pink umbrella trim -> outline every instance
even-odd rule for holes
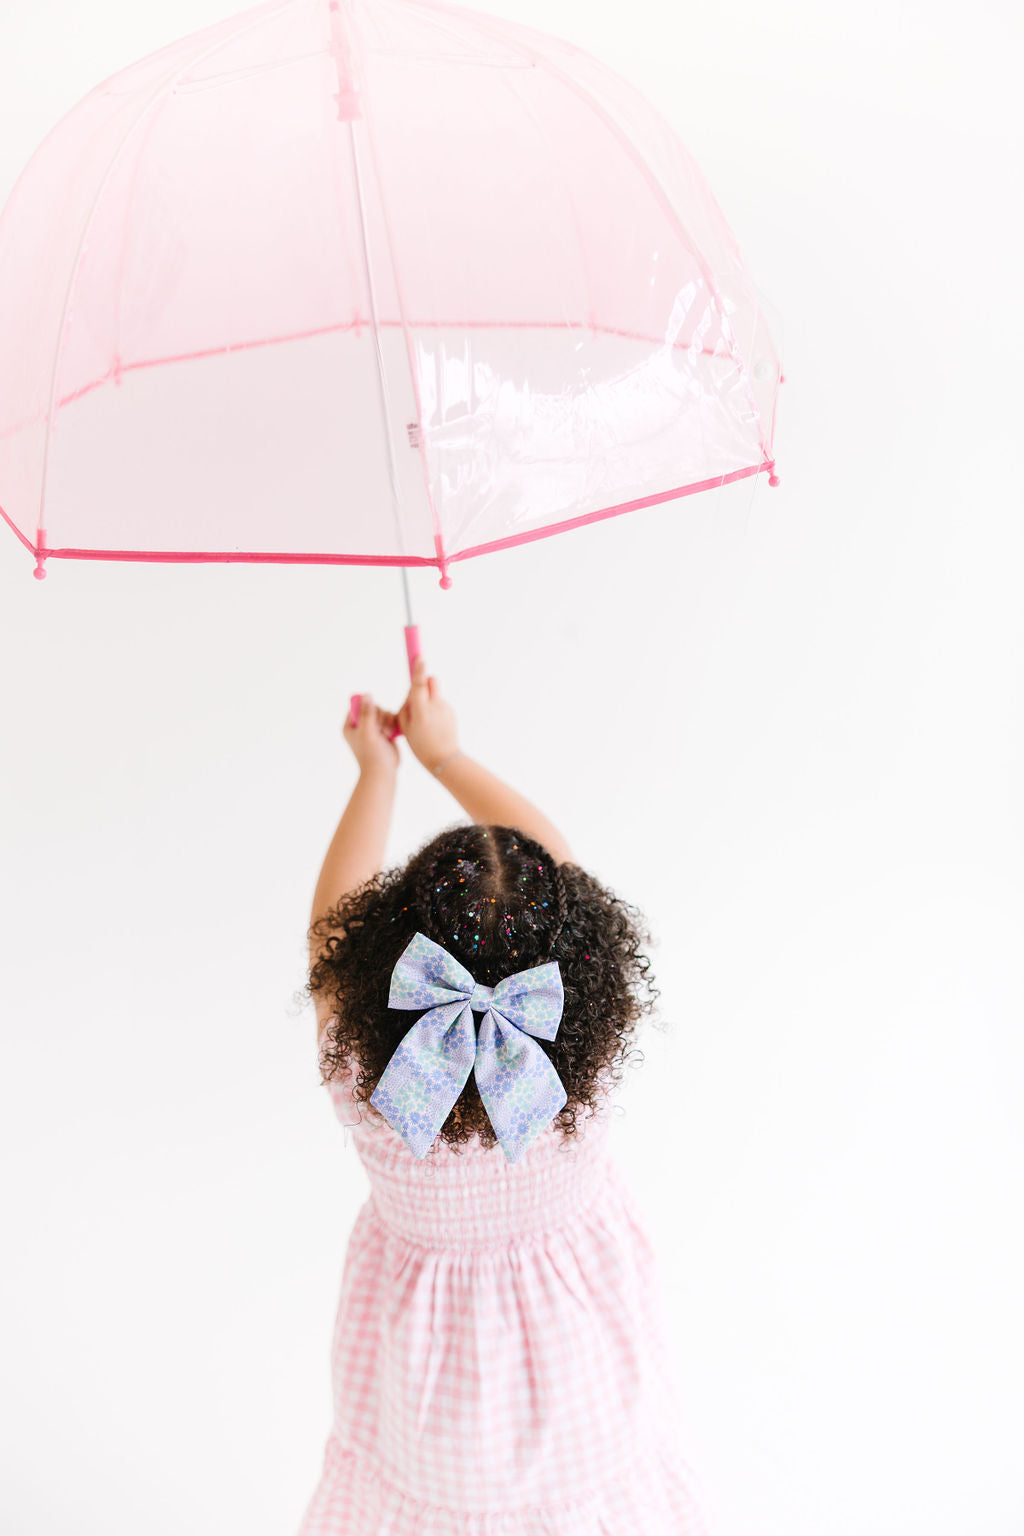
[[[416,556],[245,551],[163,551],[105,550],[78,548],[48,549],[45,544],[45,530],[39,530],[40,542],[34,545],[0,506],[0,515],[24,545],[36,558],[35,576],[41,580],[46,574],[44,563],[47,558],[206,563],[215,562],[334,564],[437,567],[442,573],[441,587],[451,587],[448,567],[455,562],[546,537],[593,522],[679,497],[700,492],[769,470],[769,486],[779,485],[779,478],[775,472],[775,459],[716,477],[633,500],[536,529],[479,544],[446,556],[438,541],[438,557]]]

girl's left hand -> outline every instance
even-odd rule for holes
[[[397,768],[400,758],[397,744],[387,734],[397,722],[397,716],[392,712],[383,710],[374,704],[370,693],[363,693],[361,697],[358,724],[354,726],[350,725],[347,712],[342,728],[343,737],[353,751],[361,771],[367,771],[382,767],[389,769]]]

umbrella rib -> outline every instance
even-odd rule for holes
[[[400,494],[390,417],[389,401],[379,325],[376,297],[371,268],[363,194],[356,140],[354,119],[348,119],[349,139],[360,224],[360,237],[377,368],[378,399],[381,413],[391,494],[392,507],[399,549],[405,554],[400,513]],[[407,624],[413,624],[407,574],[404,563],[401,567]]]
[[[73,291],[88,238],[97,209],[123,151],[139,125],[165,93],[189,70],[239,37],[271,20],[294,4],[296,0],[285,0],[282,4],[254,20],[247,14],[244,22],[164,77],[153,90],[142,108],[127,126],[103,173],[84,222],[68,277],[56,339],[44,438],[37,533],[38,549],[43,550],[45,530],[44,518],[50,447],[53,428],[54,406],[63,342]]]
[[[663,185],[634,143],[631,137],[593,95],[568,72],[542,55],[541,64],[560,79],[603,121],[644,177],[661,208],[690,249],[700,268],[718,316],[723,333],[729,338],[730,350],[747,386],[750,404],[761,427],[761,453],[767,457],[767,453],[760,413],[750,378],[731,326],[720,302],[716,282],[704,256],[684,225]]]
[[[747,385],[750,403],[761,429],[761,453],[768,457],[761,416],[751,382],[728,319],[719,303],[716,284],[704,256],[686,229],[663,185],[634,143],[631,137],[610,112],[567,70],[561,67],[542,51],[516,39],[512,40],[483,13],[474,13],[474,23],[480,30],[510,46],[517,48],[557,78],[582,101],[605,125],[641,173],[669,221],[691,251],[700,268],[718,315],[723,334],[730,340],[730,350]],[[436,8],[427,0],[410,0],[424,9],[433,12]]]

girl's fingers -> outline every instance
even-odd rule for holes
[[[426,688],[428,701],[434,702],[438,695],[438,686],[436,677],[427,674],[425,661],[421,653],[416,657],[411,676],[411,689]]]
[[[349,712],[346,713],[342,726],[342,734],[347,738],[359,734],[365,737],[378,731],[388,734],[395,730],[396,725],[401,725],[403,713],[407,715],[407,705],[397,714],[374,704],[371,693],[364,693],[358,696],[358,717],[354,726],[351,722]]]

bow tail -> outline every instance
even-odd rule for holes
[[[378,1081],[369,1101],[405,1142],[418,1159],[425,1155],[437,1136],[459,1096],[473,1066],[476,1044],[472,1014],[468,1004],[462,1000],[434,1008],[422,1015],[403,1038]]]
[[[509,1162],[518,1163],[538,1134],[548,1126],[567,1101],[567,1094],[552,1064],[542,1049],[526,1032],[488,1011],[480,1023],[474,1072],[478,1089],[489,1118]]]

